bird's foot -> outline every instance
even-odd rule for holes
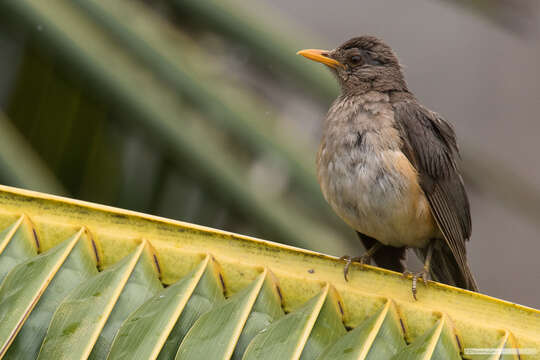
[[[403,272],[403,277],[409,278],[408,277],[412,276],[412,294],[415,300],[417,300],[417,285],[418,279],[422,279],[423,282],[426,286],[429,279],[429,269],[425,268],[422,271],[415,273],[408,271]]]
[[[344,260],[345,261],[344,272],[344,277],[347,282],[348,280],[348,275],[351,263],[354,262],[360,263],[362,265],[369,263],[371,259],[371,255],[366,253],[361,256],[355,257],[351,257],[347,255],[340,257],[340,260]]]

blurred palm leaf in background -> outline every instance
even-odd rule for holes
[[[3,4],[5,19],[12,31],[25,31],[23,59],[6,110],[7,115],[70,194],[80,198],[163,214],[208,225],[270,237],[288,243],[312,247],[332,253],[344,253],[348,248],[343,235],[348,233],[322,199],[315,180],[312,154],[296,139],[286,137],[279,126],[289,126],[294,122],[276,117],[274,102],[255,95],[249,85],[242,85],[227,64],[225,43],[210,39],[203,44],[176,30],[146,8],[134,2],[81,0],[72,2],[9,1]],[[44,183],[41,189],[57,193],[60,185],[53,188]],[[173,3],[177,10],[189,4]],[[247,60],[243,65],[248,73],[250,65]],[[14,185],[26,186],[23,181]],[[287,56],[293,58],[291,50]]]

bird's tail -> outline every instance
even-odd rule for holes
[[[440,241],[435,244],[434,245],[430,266],[430,275],[433,280],[450,285],[477,292],[479,290],[475,280],[467,264],[461,265],[457,262],[451,250],[444,242]],[[425,261],[427,254],[427,247],[422,249],[415,249],[419,257]]]

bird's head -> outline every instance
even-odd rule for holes
[[[333,50],[320,50],[310,49],[302,50],[296,53],[307,58],[324,64],[329,67],[337,77],[343,93],[361,93],[372,90],[379,91],[408,91],[397,57],[391,48],[378,38],[371,36],[354,37]]]

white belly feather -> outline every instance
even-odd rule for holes
[[[424,247],[430,239],[437,236],[438,230],[433,219],[427,200],[419,185],[417,173],[404,154],[400,150],[401,145],[399,135],[393,125],[393,113],[389,104],[382,102],[360,104],[360,109],[356,108],[352,119],[342,116],[338,119],[332,119],[332,112],[340,109],[330,109],[318,158],[318,176],[324,196],[334,210],[347,224],[363,234],[373,237],[385,245],[397,246]]]

